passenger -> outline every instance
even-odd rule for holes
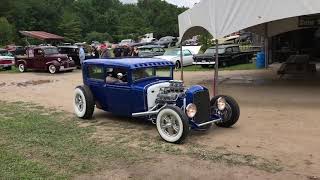
[[[109,74],[106,78],[106,83],[110,84],[117,83],[121,83],[124,82],[120,79],[118,78],[120,77],[116,78],[111,75],[113,74]]]

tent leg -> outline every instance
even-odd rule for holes
[[[180,60],[181,64],[180,62],[181,68],[181,80],[183,81],[184,80],[183,67],[183,54],[182,45],[181,43],[180,50]]]
[[[213,88],[214,96],[218,95],[218,77],[219,63],[218,59],[219,61],[218,50],[219,48],[218,47],[219,43],[218,45],[218,39],[216,39],[215,42],[215,51],[216,49],[215,58],[215,67],[214,82],[214,86]]]

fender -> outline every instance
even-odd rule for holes
[[[21,63],[25,64],[25,66],[29,66],[28,65],[27,61],[22,59],[18,59],[17,61],[16,59],[15,65],[17,66]]]
[[[51,61],[46,63],[46,68],[50,67],[48,66],[52,64],[58,67],[59,65],[60,67],[60,63],[56,60]]]

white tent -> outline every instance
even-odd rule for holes
[[[320,13],[320,0],[203,0],[192,8],[179,15],[179,32],[181,40],[189,38],[193,35],[199,34],[199,31],[203,31],[206,30],[218,39],[237,31],[249,28],[253,31],[259,34],[271,34],[269,36],[296,28],[298,19],[293,17]],[[266,30],[265,28],[265,23],[268,23]],[[286,20],[287,18],[291,19]],[[264,26],[257,26],[262,25]]]
[[[316,14],[320,13],[320,0],[203,0],[192,8],[179,15],[179,27],[180,41],[183,41],[202,32],[208,31],[214,38],[218,39],[235,32],[246,29],[252,32],[262,35],[266,38],[266,49],[268,49],[267,44],[267,38],[281,33],[286,32],[300,28],[297,22],[299,21],[298,16]],[[214,79],[214,86],[215,94],[217,94],[218,62],[218,56],[216,56],[216,67]],[[182,69],[181,79],[183,79],[183,71]],[[268,51],[266,54],[266,59],[268,59]],[[218,51],[218,46],[216,46],[216,50]],[[181,56],[181,63],[183,60]]]

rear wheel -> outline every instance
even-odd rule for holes
[[[210,102],[210,103],[212,110],[212,111],[216,112],[218,111],[223,119],[222,121],[216,123],[217,126],[227,128],[233,126],[238,120],[240,116],[240,109],[238,103],[232,97],[223,95],[220,95],[213,97]],[[219,110],[218,107],[218,101],[224,99],[225,103],[225,107],[223,110]]]
[[[169,105],[165,107],[157,114],[156,124],[158,132],[162,139],[163,139],[168,142],[173,143],[182,143],[184,139],[188,136],[190,130],[189,128],[189,124],[188,119],[184,113],[181,109],[175,106],[174,106]]]
[[[84,119],[88,119],[92,118],[92,117],[94,110],[95,105],[93,96],[90,90],[87,86],[79,86],[75,89],[74,96],[74,100],[73,102],[75,114],[77,115],[77,117]]]
[[[18,66],[19,71],[21,72],[25,72],[26,70],[25,65],[22,63],[21,62]]]

